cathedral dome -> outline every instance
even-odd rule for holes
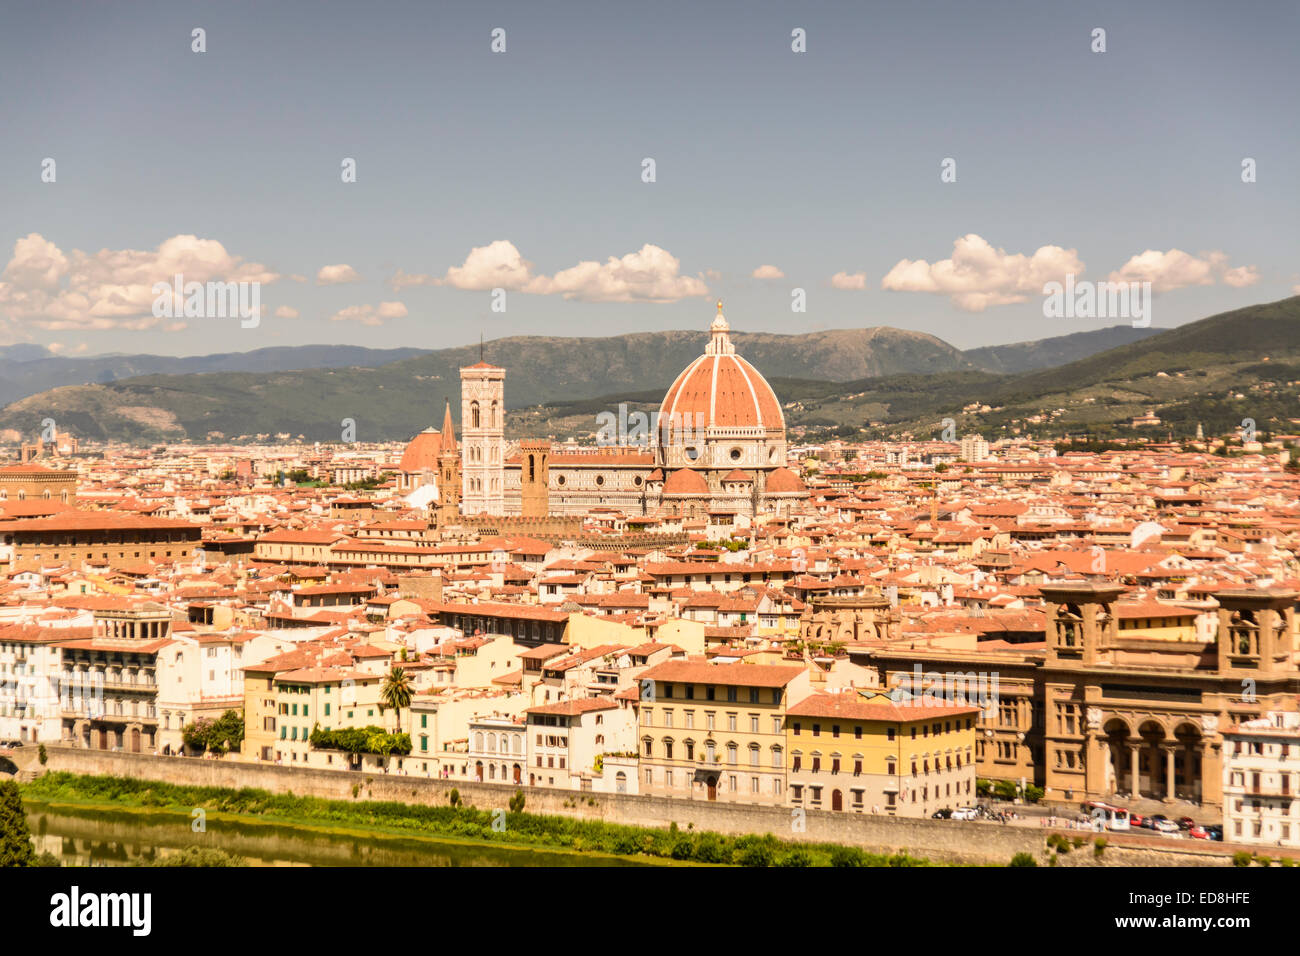
[[[767,476],[766,492],[770,494],[801,493],[806,493],[807,489],[805,483],[792,471],[788,468],[783,466],[772,470]]]
[[[710,341],[704,354],[686,367],[667,391],[660,410],[660,420],[671,424],[671,428],[749,428],[784,432],[785,425],[780,405],[771,387],[754,366],[736,354],[728,335],[729,326],[721,311],[719,302],[719,311],[710,328]]]
[[[442,452],[442,433],[432,428],[427,428],[412,439],[405,449],[398,468],[402,473],[417,473],[425,470],[436,471],[438,457]]]
[[[687,468],[682,468],[672,473],[664,483],[662,492],[665,496],[684,495],[705,495],[709,493],[708,485],[704,477],[694,470]]]

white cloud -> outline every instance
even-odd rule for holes
[[[850,274],[842,271],[832,275],[831,282],[833,288],[844,290],[861,290],[865,289],[866,283],[866,277],[864,273],[858,273]]]
[[[667,303],[690,297],[708,296],[707,284],[700,278],[680,275],[680,261],[661,247],[646,244],[638,251],[619,258],[611,257],[603,264],[592,261],[584,261],[575,266],[557,273],[550,280],[540,275],[529,282],[523,291],[541,294],[561,294],[565,298],[593,302],[644,302]]]
[[[1213,285],[1217,279],[1234,288],[1250,286],[1259,281],[1259,272],[1255,266],[1228,267],[1228,255],[1220,251],[1205,252],[1195,256],[1175,248],[1165,252],[1149,249],[1132,257],[1109,276],[1109,281],[1151,282],[1153,291],[1164,292],[1190,286],[1202,286]]]
[[[508,240],[496,240],[485,246],[472,248],[462,266],[448,268],[445,278],[436,283],[464,290],[490,290],[498,287],[513,290],[522,289],[532,279],[532,263],[523,259],[518,249]]]
[[[0,276],[0,317],[12,324],[49,330],[172,329],[153,315],[154,283],[172,284],[176,275],[183,275],[185,282],[240,281],[271,283],[282,277],[263,265],[232,256],[219,241],[180,234],[163,241],[155,250],[102,250],[89,254],[76,249],[66,255],[52,242],[34,232],[15,242],[13,254]]]
[[[391,286],[396,292],[406,287],[419,286],[435,286],[440,284],[440,280],[433,276],[426,274],[410,274],[399,268],[389,281]]]
[[[331,316],[332,321],[356,321],[368,326],[381,326],[385,320],[404,317],[408,315],[407,307],[400,301],[381,302],[378,306],[366,305],[351,306],[343,309]]]
[[[1294,295],[1300,295],[1300,283],[1299,283],[1292,287],[1291,292]]]
[[[88,349],[88,343],[83,341],[71,347],[62,342],[51,342],[46,347],[50,352],[59,355],[75,355],[85,353]]]
[[[325,265],[319,270],[316,279],[317,285],[329,285],[342,284],[361,281],[361,277],[354,268],[347,264]]]
[[[679,260],[662,248],[647,243],[636,252],[619,257],[609,257],[605,262],[585,261],[549,276],[536,273],[533,266],[509,240],[497,240],[485,246],[472,248],[463,265],[450,267],[443,278],[398,271],[389,282],[395,289],[423,285],[446,286],[463,290],[483,291],[498,288],[540,295],[560,295],[567,299],[595,302],[673,302],[684,298],[709,295],[703,278],[681,275]]]
[[[1054,246],[1042,246],[1031,255],[1011,254],[993,246],[977,234],[969,234],[955,241],[952,258],[931,263],[921,260],[902,259],[882,278],[882,288],[891,291],[924,292],[948,296],[957,307],[972,312],[984,311],[988,306],[1025,302],[1030,295],[1041,295],[1045,282],[1062,280],[1067,273],[1082,275],[1085,267],[1075,250]]]
[[[759,279],[780,279],[785,277],[784,272],[775,265],[765,264],[756,268],[752,274],[752,278]]]
[[[275,309],[274,314],[275,318],[290,319],[295,319],[299,317],[299,311],[289,306],[280,306]]]

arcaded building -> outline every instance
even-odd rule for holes
[[[901,640],[849,648],[856,661],[879,669],[882,684],[921,693],[938,684],[946,692],[966,690],[984,705],[976,739],[977,771],[983,777],[1043,785],[1048,800],[1074,803],[1094,799],[1186,800],[1219,810],[1223,805],[1224,732],[1273,712],[1295,712],[1300,691],[1294,591],[1231,590],[1215,593],[1218,609],[1217,633],[1211,638],[1153,639],[1122,634],[1114,606],[1123,588],[1090,584],[1042,586],[1048,611],[1045,644],[1010,645],[991,650],[925,647]]]

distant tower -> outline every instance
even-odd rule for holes
[[[461,485],[461,464],[456,442],[449,402],[445,406],[444,420],[442,428],[440,452],[437,461],[438,474],[437,485],[439,494],[437,508],[435,513],[437,526],[441,528],[456,524],[460,513]]]
[[[524,441],[520,445],[521,473],[521,516],[526,517],[546,517],[549,513],[549,457],[551,449],[549,440]]]
[[[462,392],[462,469],[463,479],[462,512],[467,515],[481,514],[500,515],[504,513],[504,387],[505,369],[482,361],[474,365],[461,368]]]
[[[1203,428],[1202,424],[1198,422],[1196,433],[1196,441],[1203,441],[1204,439]]]

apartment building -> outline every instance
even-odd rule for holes
[[[789,760],[787,779],[790,806],[839,812],[876,813],[908,817],[928,817],[937,809],[959,806],[974,799],[977,707],[927,699],[896,702],[887,693],[851,690],[813,694],[787,708],[786,737]]]
[[[620,753],[635,749],[635,715],[631,708],[608,698],[586,698],[565,701],[529,708],[526,713],[528,772],[527,780],[530,786],[591,791],[596,776],[596,759],[607,752]]]
[[[1261,718],[1244,722],[1224,731],[1223,761],[1224,841],[1269,846],[1300,847],[1300,714],[1293,712],[1271,712]]]
[[[765,665],[742,663],[716,664],[668,661],[642,673],[637,731],[641,772],[640,793],[715,801],[783,805],[786,801],[786,719],[788,707],[812,693],[809,673],[803,666]]]

